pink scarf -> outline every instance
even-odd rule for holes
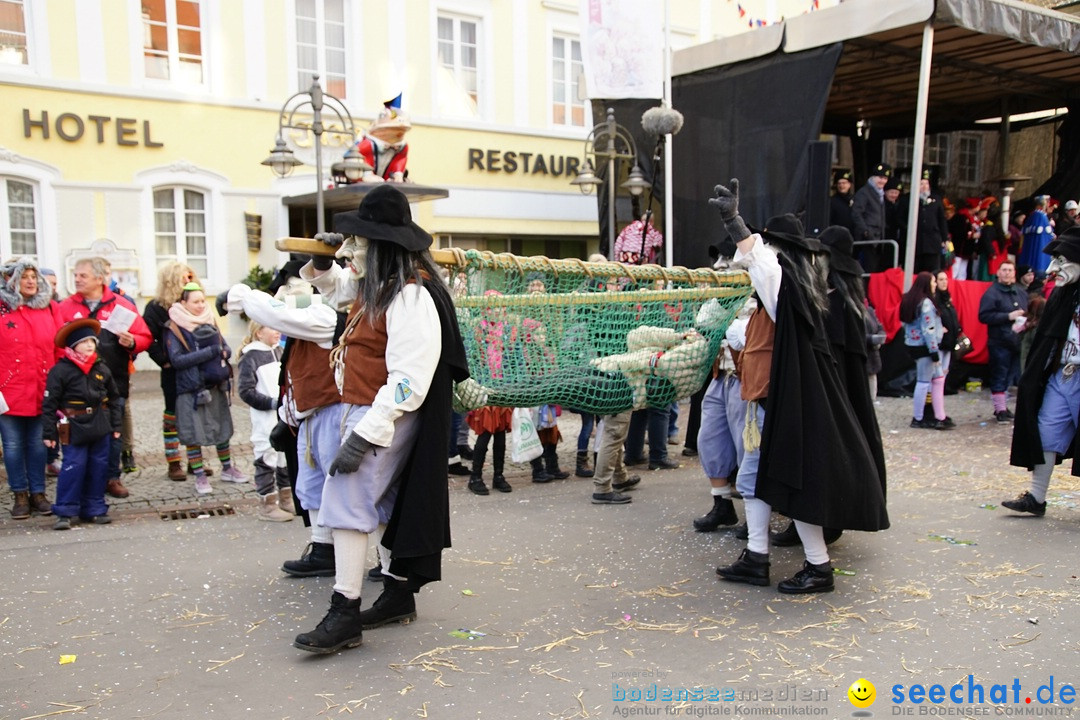
[[[89,374],[90,370],[98,358],[96,351],[86,355],[78,353],[73,349],[65,346],[64,351],[65,357],[78,366],[85,374]]]
[[[209,305],[205,308],[204,312],[198,315],[194,315],[189,311],[180,303],[176,302],[169,309],[168,313],[171,320],[179,327],[189,332],[193,332],[195,327],[199,325],[215,324],[213,314]]]

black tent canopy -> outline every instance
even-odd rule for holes
[[[1013,0],[848,0],[837,5],[728,38],[724,38],[676,52],[673,58],[673,106],[679,109],[710,91],[717,106],[736,104],[736,113],[753,115],[759,123],[769,123],[772,115],[802,114],[808,123],[817,122],[810,132],[854,136],[857,122],[869,123],[876,140],[952,130],[995,127],[976,124],[976,120],[1073,106],[1080,111],[1080,18]],[[751,217],[759,222],[769,215],[797,209],[791,205],[792,185],[804,195],[808,180],[805,143],[781,158],[773,147],[767,167],[750,167],[736,150],[721,152],[704,177],[685,177],[683,163],[701,168],[700,147],[704,134],[716,135],[718,115],[698,122],[684,110],[688,122],[673,143],[676,249],[686,241],[695,245],[686,252],[695,257],[716,237],[690,239],[706,219],[701,207],[713,184],[746,172],[782,173],[787,189],[751,197]],[[806,66],[809,80],[802,92],[770,91]],[[739,83],[748,70],[760,71],[760,92],[748,96]],[[725,144],[739,146],[747,141],[736,132],[725,135]],[[1080,174],[1059,166],[1059,175],[1080,179]],[[821,74],[832,72],[822,94]],[[1080,158],[1070,157],[1062,165],[1076,165]],[[917,173],[922,157],[912,158]],[[838,58],[823,50],[839,49]],[[761,127],[747,127],[760,137]]]

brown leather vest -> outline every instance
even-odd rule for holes
[[[316,408],[341,402],[329,362],[330,350],[308,341],[297,340],[291,349],[287,366],[288,374],[292,387],[292,396],[300,413]]]
[[[759,307],[752,315],[747,325],[745,345],[737,360],[737,370],[741,383],[741,397],[747,401],[765,399],[768,395],[775,331],[775,324],[764,309]]]
[[[355,405],[371,405],[378,391],[386,384],[388,373],[385,357],[387,341],[386,318],[385,314],[372,326],[366,318],[362,317],[353,322],[355,317],[361,310],[360,303],[354,303],[349,313],[346,334],[340,338],[346,349],[344,368],[344,378],[341,396],[343,402]]]

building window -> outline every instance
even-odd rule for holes
[[[323,86],[328,93],[340,99],[346,99],[346,65],[344,0],[296,0],[297,69],[298,91],[306,91],[311,85],[315,74],[320,77]]]
[[[144,33],[144,75],[150,79],[170,81],[182,85],[202,85],[204,81],[203,65],[201,8],[199,0],[142,0],[142,14]]]
[[[554,35],[552,47],[552,120],[554,124],[583,127],[585,123],[585,106],[581,99],[579,83],[583,73],[583,66],[580,41],[570,37]]]
[[[446,115],[474,117],[479,115],[480,94],[478,64],[479,49],[478,42],[480,25],[478,20],[439,14],[437,21],[437,55],[441,72],[439,80],[439,110]]]
[[[938,166],[946,170],[948,169],[949,159],[949,136],[946,132],[927,136],[924,154],[924,164]]]
[[[207,249],[207,226],[206,195],[200,191],[181,187],[155,188],[153,193],[156,260],[159,264],[173,260],[187,264],[202,278],[208,275]]]
[[[25,17],[25,9],[23,0],[0,0],[0,65],[29,65],[28,36]]]
[[[926,136],[924,146],[923,164],[937,166],[941,168],[940,178],[949,177],[949,136],[946,132],[933,135]],[[910,168],[913,162],[914,148],[914,140],[910,138],[891,140],[885,143],[891,143],[891,152],[886,152],[886,156],[894,167]]]
[[[980,162],[982,154],[982,138],[977,135],[960,135],[957,146],[956,179],[957,183],[961,185],[976,186],[980,184],[981,178]]]
[[[4,178],[2,220],[3,225],[0,229],[0,253],[5,259],[16,256],[37,259],[39,231],[38,217],[39,213],[37,193],[33,184],[12,178]]]

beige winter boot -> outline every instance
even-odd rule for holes
[[[294,516],[282,510],[278,506],[278,493],[271,493],[269,494],[260,496],[260,505],[258,515],[259,520],[274,522],[282,522],[291,521]]]
[[[293,496],[292,488],[280,488],[278,491],[278,498],[277,502],[280,509],[289,514],[295,516],[295,506]]]

